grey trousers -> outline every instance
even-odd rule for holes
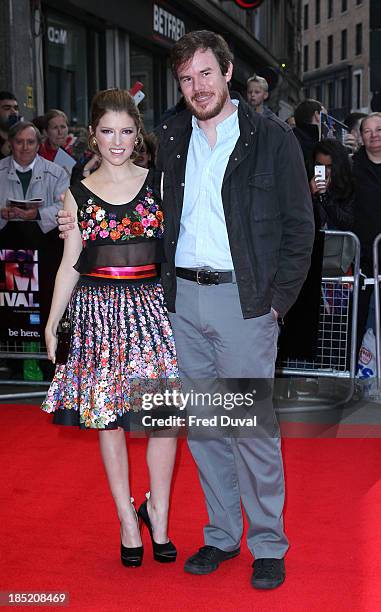
[[[234,550],[240,546],[243,528],[241,501],[248,520],[247,544],[255,558],[282,558],[287,550],[288,542],[283,530],[284,478],[279,436],[251,436],[246,435],[201,439],[189,439],[189,446],[198,468],[200,480],[204,493],[210,522],[204,529],[205,544],[227,551]],[[249,378],[273,379],[277,346],[278,326],[272,312],[257,318],[243,319],[236,283],[207,286],[178,278],[176,313],[170,313],[175,339],[180,371],[186,379]]]

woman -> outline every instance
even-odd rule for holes
[[[310,181],[310,188],[315,208],[315,215],[318,226],[323,229],[339,230],[346,231],[352,228],[354,220],[354,186],[348,154],[345,148],[339,141],[332,139],[326,139],[316,144],[313,151],[313,168],[317,165],[325,166],[325,180],[315,175]]]
[[[73,142],[73,137],[69,135],[69,124],[67,116],[63,111],[56,109],[50,109],[44,116],[43,124],[45,140],[40,147],[39,154],[50,161],[54,161],[59,148],[63,149],[73,157],[73,152],[72,148]]]
[[[361,247],[361,271],[368,277],[373,276],[373,241],[381,232],[381,216],[380,212],[381,192],[381,112],[376,112],[370,114],[362,120],[360,128],[361,135],[364,145],[353,156],[353,171],[356,197],[354,231],[360,239]],[[373,290],[368,284],[366,289],[359,294],[358,335],[358,349],[365,332],[370,300]],[[379,262],[381,262],[381,248],[379,254]]]
[[[158,379],[176,378],[178,374],[173,335],[164,305],[162,288],[158,279],[158,267],[163,258],[161,238],[163,231],[160,201],[153,188],[153,173],[135,165],[133,159],[140,144],[141,118],[132,98],[126,91],[114,89],[98,93],[93,100],[91,109],[90,146],[101,158],[100,167],[82,182],[70,188],[65,197],[64,208],[78,218],[78,225],[65,241],[64,254],[56,279],[51,310],[45,333],[48,356],[54,363],[57,344],[57,326],[70,300],[72,327],[71,347],[66,365],[58,365],[42,409],[55,413],[54,422],[99,429],[101,453],[121,525],[121,561],[126,566],[141,566],[143,550],[136,513],[130,499],[128,458],[124,430],[129,429],[131,412],[135,409],[135,391],[146,387],[149,379],[159,385]],[[150,529],[155,560],[163,562],[176,561],[176,549],[167,537],[167,523],[170,487],[176,450],[176,437],[149,437],[147,461],[150,474],[151,496],[139,509],[139,515]]]

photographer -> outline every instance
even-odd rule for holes
[[[310,181],[310,188],[315,210],[315,218],[317,225],[322,229],[340,230],[344,231],[349,230],[353,227],[354,219],[354,186],[349,158],[345,147],[338,141],[334,139],[326,139],[316,144],[313,151],[313,177]]]

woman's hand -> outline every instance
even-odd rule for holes
[[[324,193],[326,192],[328,187],[329,181],[323,179],[319,176],[314,176],[310,181],[310,190],[312,195],[314,195],[318,193]]]
[[[54,365],[56,360],[57,340],[57,336],[50,328],[46,327],[45,332],[45,342],[49,361],[50,360]]]

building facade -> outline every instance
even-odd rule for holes
[[[302,58],[303,84],[305,96],[317,99],[322,102],[330,114],[342,121],[351,111],[369,112],[371,96],[370,63],[370,12],[371,0],[301,0]]]
[[[273,79],[270,106],[284,119],[299,101],[301,89],[300,71],[300,48],[297,44],[297,0],[265,0],[259,9],[244,11],[232,0],[109,0],[105,3],[91,0],[1,0],[0,38],[3,58],[13,57],[13,64],[0,68],[0,89],[9,89],[17,95],[24,116],[29,119],[44,112],[50,107],[65,110],[72,124],[87,125],[89,104],[95,92],[108,87],[130,88],[137,80],[143,83],[145,97],[140,105],[148,131],[157,125],[164,110],[175,103],[179,96],[177,84],[171,73],[169,65],[169,54],[173,43],[185,33],[195,29],[209,29],[222,33],[235,55],[232,88],[244,94],[248,77],[255,73]]]

